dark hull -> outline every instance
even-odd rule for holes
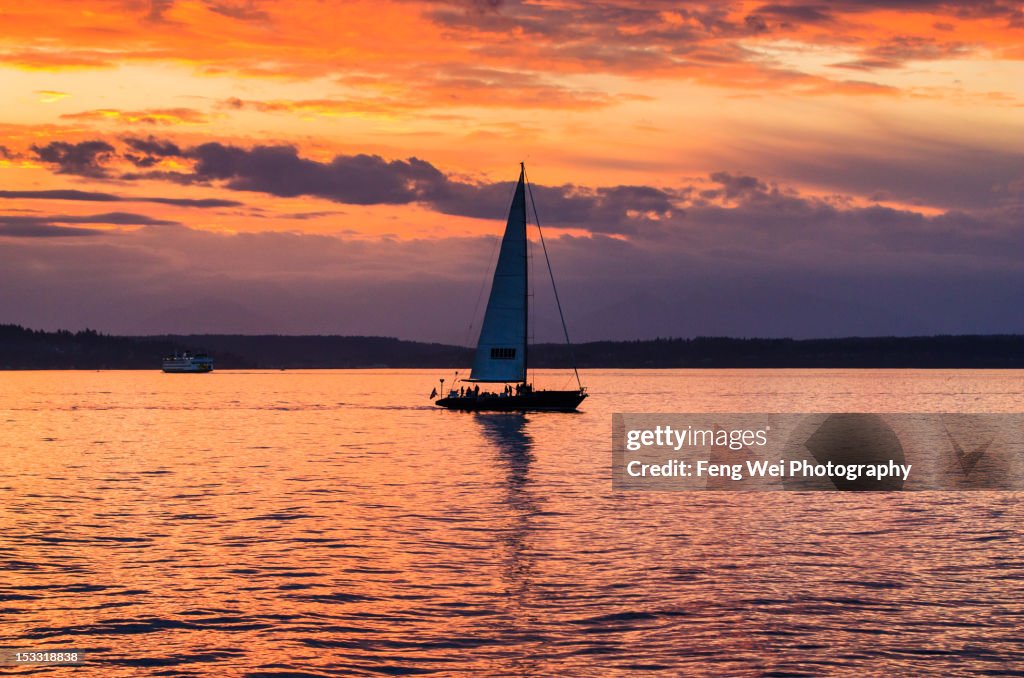
[[[588,395],[578,390],[564,391],[537,391],[526,394],[500,397],[495,395],[488,396],[448,397],[437,400],[436,404],[447,409],[465,411],[554,411],[573,412]]]

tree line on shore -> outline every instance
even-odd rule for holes
[[[213,356],[217,369],[374,368],[464,368],[472,362],[473,348],[384,337],[321,335],[207,335],[111,336],[91,330],[50,332],[0,324],[0,369],[160,369],[162,356],[178,352],[203,352]],[[559,344],[539,344],[530,347],[531,368],[566,367],[574,361],[582,368],[1024,368],[1024,335],[943,335],[924,337],[861,337],[818,339],[781,339],[709,337],[590,342],[574,345],[571,351]]]

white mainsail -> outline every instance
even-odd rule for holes
[[[510,210],[478,342],[470,380],[484,382],[517,382],[526,380],[527,288],[527,262],[526,209],[524,182],[524,170],[521,171]]]

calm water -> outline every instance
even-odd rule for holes
[[[1019,494],[611,493],[610,422],[613,411],[905,411],[1020,412],[1024,407],[1024,372],[810,371],[594,371],[583,375],[593,394],[579,414],[475,415],[438,410],[425,397],[443,374],[433,371],[287,371],[170,375],[129,372],[0,373],[0,616],[0,647],[86,649],[92,666],[46,669],[71,675],[378,675],[478,672],[495,675],[737,674],[1024,675],[1024,511]]]

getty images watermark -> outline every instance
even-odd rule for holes
[[[613,414],[613,487],[618,490],[822,490],[897,491],[930,490],[1024,490],[1024,414],[908,414],[860,413],[802,414],[705,413],[699,414]]]

